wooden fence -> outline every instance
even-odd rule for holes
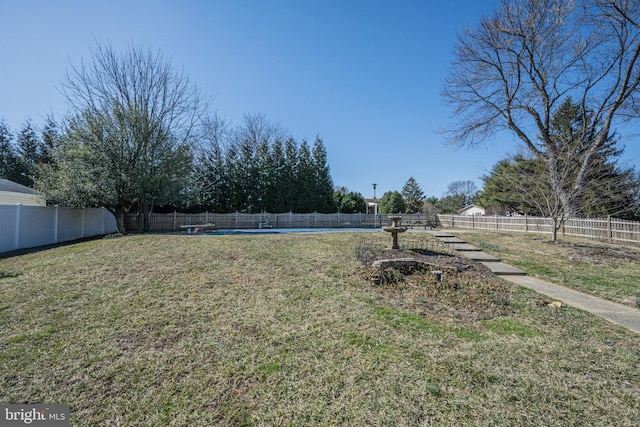
[[[193,214],[175,212],[166,214],[152,213],[150,219],[150,232],[172,232],[181,231],[181,226],[186,225],[214,223],[216,229],[258,229],[261,223],[267,223],[273,228],[371,228],[389,224],[388,215],[378,214],[374,219],[374,214],[357,213],[353,214],[334,213],[330,214],[314,213],[301,214],[297,213],[257,213],[253,214],[243,213],[228,213],[224,214],[207,212]],[[128,231],[133,232],[142,231],[142,217],[136,214],[127,214],[125,218],[125,226]]]
[[[525,216],[514,216],[510,217],[500,216],[469,216],[441,214],[438,218],[439,223],[444,227],[452,228],[530,232],[547,233],[551,234],[553,230],[553,221],[549,218],[545,218]],[[592,219],[583,218],[566,220],[559,231],[560,235],[571,237],[589,238],[601,240],[623,242],[640,243],[640,222],[621,220],[609,217],[608,218]]]

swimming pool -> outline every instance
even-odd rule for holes
[[[231,235],[254,234],[275,234],[298,233],[310,233],[343,232],[381,232],[382,228],[278,228],[276,229],[224,229],[206,232],[204,233],[207,235]]]

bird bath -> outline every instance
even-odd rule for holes
[[[402,218],[401,216],[389,216],[389,218],[392,222],[392,226],[383,227],[383,231],[392,233],[392,245],[391,249],[399,250],[398,239],[398,234],[406,231],[408,227],[402,227],[398,225]]]

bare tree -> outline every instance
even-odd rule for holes
[[[121,54],[108,45],[98,43],[88,63],[82,62],[79,67],[72,67],[62,86],[63,92],[73,112],[73,118],[65,130],[66,147],[73,147],[73,157],[80,162],[85,170],[81,176],[88,181],[87,185],[96,190],[95,182],[100,182],[92,202],[105,205],[116,214],[119,230],[124,232],[124,212],[137,203],[146,215],[153,203],[166,203],[177,195],[189,175],[191,150],[196,128],[207,104],[186,76],[178,72],[159,54],[133,47]],[[69,176],[72,172],[62,169],[71,163],[61,160],[62,152],[58,156],[58,167],[50,170]],[[56,186],[55,174],[49,174],[47,181],[50,185]]]
[[[447,191],[445,195],[453,197],[460,196],[461,203],[463,204],[461,207],[471,204],[474,200],[478,190],[474,182],[470,180],[459,180],[450,183],[447,187]]]
[[[457,144],[478,144],[498,132],[506,129],[514,133],[535,157],[543,161],[548,171],[549,185],[564,217],[576,215],[580,210],[580,201],[595,158],[611,139],[616,120],[636,119],[640,114],[640,107],[637,90],[640,83],[640,3],[635,0],[503,0],[499,9],[493,16],[483,18],[477,29],[465,29],[454,51],[454,60],[442,91],[444,98],[453,108],[456,123],[447,130],[450,142]],[[570,136],[572,141],[561,141],[553,134],[552,119],[554,114],[568,98],[574,99],[582,116]],[[562,150],[570,142],[581,146],[568,157]],[[572,170],[570,186],[566,180],[565,170]],[[566,169],[566,161],[571,161],[572,168]]]

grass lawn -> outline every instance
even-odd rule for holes
[[[531,275],[587,293],[635,307],[636,301],[640,300],[640,246],[615,244],[583,239],[573,239],[560,237],[556,243],[552,242],[548,235],[511,232],[460,232],[456,231],[456,235],[477,246],[486,252],[498,256],[508,263],[518,267]]]
[[[421,312],[416,301],[429,305],[428,297],[418,296],[409,305],[403,296],[409,285],[396,290],[367,281],[354,253],[363,233],[333,233],[244,236],[203,236],[147,235],[96,240],[0,260],[0,401],[8,403],[58,403],[71,405],[72,425],[143,426],[176,425],[321,425],[387,425],[391,426],[446,425],[482,426],[637,425],[640,415],[640,337],[589,314],[567,307],[558,309],[537,304],[540,297],[527,290],[506,285],[509,314],[474,320],[447,316],[439,317]],[[458,283],[446,298],[464,298],[465,286]],[[429,284],[417,284],[411,290],[413,296]],[[493,283],[486,291],[488,299],[497,285]]]

